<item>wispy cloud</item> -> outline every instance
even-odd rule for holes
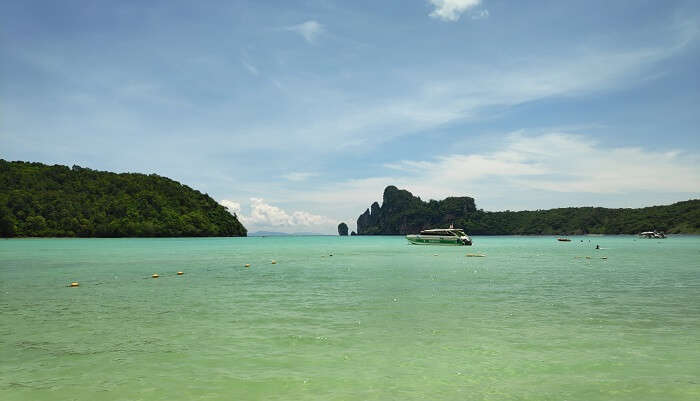
[[[323,25],[318,22],[314,20],[310,20],[296,25],[286,27],[287,30],[294,32],[300,35],[309,43],[314,43],[320,34],[321,35],[325,29]]]
[[[410,89],[401,95],[385,96],[359,103],[349,100],[355,95],[351,91],[323,91],[317,96],[308,96],[310,106],[294,117],[296,120],[291,129],[284,129],[285,135],[277,144],[285,147],[302,145],[314,149],[346,149],[371,144],[375,146],[398,137],[457,122],[476,121],[505,108],[543,99],[580,96],[634,85],[654,74],[654,66],[673,56],[679,48],[672,44],[665,47],[610,51],[583,49],[573,49],[567,57],[551,58],[522,58],[516,62],[501,64],[494,63],[489,67],[475,65],[463,67],[459,75],[435,71],[426,79],[415,85],[405,85]],[[296,93],[304,93],[304,88],[295,88]]]
[[[259,71],[255,66],[245,61],[241,61],[242,64],[246,70],[250,73],[255,76],[258,76],[260,72]]]
[[[440,19],[444,21],[451,21],[453,22],[459,20],[462,13],[481,4],[481,0],[428,0],[435,8],[430,14],[430,17]],[[484,10],[485,14],[480,17],[484,18],[488,16],[488,11]]]
[[[290,181],[296,181],[294,182],[304,181],[310,178],[318,175],[317,173],[307,172],[293,172],[286,174],[282,175],[282,177]]]
[[[471,15],[471,19],[475,20],[484,19],[488,18],[490,14],[488,10],[486,9],[481,9],[483,10],[478,10],[472,13]]]

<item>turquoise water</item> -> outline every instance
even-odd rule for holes
[[[24,239],[0,241],[0,399],[7,400],[633,400],[700,400],[700,237],[673,237],[662,241],[620,237],[573,237],[570,243],[559,243],[552,237],[475,237],[473,247],[410,246],[402,237],[295,237],[188,239]],[[81,282],[78,288],[66,287],[72,280]],[[466,253],[484,253],[485,257],[466,257]]]

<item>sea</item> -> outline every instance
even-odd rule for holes
[[[411,245],[401,236],[343,237],[339,236],[287,237],[130,239],[0,239],[0,400],[437,400],[700,400],[700,236],[674,236],[660,240],[621,236],[571,236],[571,242],[560,242],[554,237],[476,236],[472,247]]]

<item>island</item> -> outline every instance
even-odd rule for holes
[[[154,174],[116,173],[94,170],[78,166],[49,165],[18,161],[11,162],[0,159],[0,237],[191,237],[214,236],[247,236],[247,231],[237,217],[209,196],[171,179]]]
[[[673,233],[700,233],[700,200],[696,199],[674,203],[670,205],[635,208],[572,207],[530,211],[506,211],[490,212],[477,208],[473,197],[449,197],[440,201],[436,200],[423,201],[406,190],[401,190],[394,186],[387,186],[384,191],[382,206],[375,202],[357,218],[357,235],[402,235],[420,232],[424,229],[449,227],[451,223],[457,228],[461,228],[472,235],[566,235],[589,234],[635,234],[652,229]]]

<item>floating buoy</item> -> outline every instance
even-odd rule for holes
[[[271,260],[271,264],[276,264],[277,262],[275,260]]]
[[[71,282],[70,285],[70,287],[78,287],[79,285],[79,283],[77,282]]]
[[[185,274],[181,271],[178,271],[177,274],[178,275],[182,275]]]
[[[252,265],[249,264],[245,264],[245,267],[248,268]]]
[[[604,257],[601,257],[601,259],[606,259],[604,260],[608,259],[605,255]]]
[[[433,256],[438,256],[438,254],[434,254]]]
[[[334,254],[329,254],[330,257],[334,256],[332,255]]]
[[[156,279],[154,278],[159,278],[160,276],[158,274],[154,273],[153,275],[152,273],[152,278]]]
[[[466,254],[466,257],[484,257],[487,255],[483,254],[473,254],[469,253],[471,254]]]

